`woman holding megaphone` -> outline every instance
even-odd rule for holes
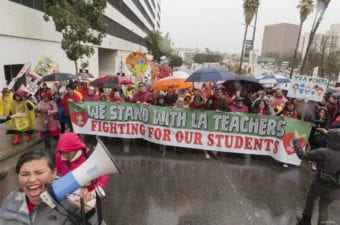
[[[85,207],[78,201],[70,200],[68,199],[61,202],[53,209],[42,202],[40,195],[47,191],[48,184],[52,183],[58,175],[53,161],[47,152],[42,150],[35,150],[33,151],[27,152],[20,157],[16,166],[16,171],[18,178],[19,189],[10,193],[4,201],[0,209],[0,225],[17,225],[38,224],[63,225],[82,224],[85,219],[85,224],[94,225],[99,224],[96,209],[92,207],[87,206],[86,203],[95,198],[86,188],[82,188],[78,194],[83,200],[85,202]],[[80,216],[81,212],[81,207],[85,212],[84,217]],[[100,224],[105,225],[105,221]]]

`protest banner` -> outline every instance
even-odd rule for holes
[[[173,109],[166,107],[128,103],[119,103],[93,102],[77,103],[69,102],[71,119],[74,131],[79,133],[103,136],[126,138],[142,138],[148,141],[164,145],[181,147],[204,150],[210,150],[243,154],[268,155],[281,162],[295,165],[299,165],[300,161],[296,156],[294,150],[291,146],[291,140],[295,137],[299,137],[303,145],[307,142],[311,127],[309,123],[285,117],[273,116],[263,116],[255,114],[249,114],[225,112],[218,113],[214,111],[189,110],[183,109]]]
[[[315,77],[311,77],[298,75],[293,75],[292,77],[287,96],[292,98],[305,99],[306,101],[310,100],[317,101],[321,101],[327,88],[328,84],[328,79]]]

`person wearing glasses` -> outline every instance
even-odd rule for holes
[[[140,82],[138,85],[138,91],[133,95],[132,100],[133,103],[144,104],[152,104],[153,100],[152,94],[148,91],[143,82]]]

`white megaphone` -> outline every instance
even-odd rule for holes
[[[62,177],[51,184],[44,193],[41,194],[40,197],[44,203],[48,205],[52,208],[56,207],[55,201],[60,202],[65,199],[66,196],[74,192],[81,187],[93,180],[105,174],[114,174],[121,173],[118,163],[116,161],[99,138],[96,138],[98,142],[95,149],[86,161],[74,170],[68,173]]]

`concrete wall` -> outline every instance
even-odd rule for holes
[[[1,23],[0,36],[0,91],[6,84],[4,70],[4,65],[23,64],[31,62],[33,68],[43,55],[51,58],[59,64],[59,70],[62,72],[68,72],[75,73],[74,63],[67,58],[60,44],[61,38],[61,34],[55,31],[54,23],[52,21],[48,22],[44,21],[42,12],[7,0],[0,0],[0,19]],[[115,73],[119,72],[119,63],[121,60],[121,56],[125,56],[124,61],[127,55],[132,51],[147,52],[146,48],[140,45],[129,42],[122,39],[107,35],[104,39],[100,48],[109,49],[104,51],[100,58],[96,47],[95,54],[89,59],[89,71],[95,75],[106,74],[106,72]],[[145,36],[142,31],[118,12],[112,7],[108,5],[105,15],[115,19],[134,32],[142,36]],[[105,66],[102,69],[101,65]],[[119,55],[117,51],[121,52]],[[109,51],[115,52],[115,54]]]

